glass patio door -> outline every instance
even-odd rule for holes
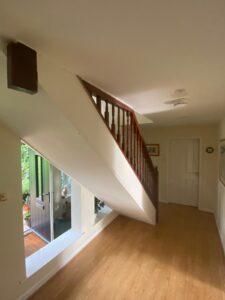
[[[27,235],[32,232],[48,243],[55,239],[70,229],[72,225],[71,220],[71,178],[62,171],[51,165],[49,161],[45,159],[37,152],[28,146],[24,144],[22,146],[22,175],[23,198],[27,198],[23,202],[23,209],[24,225],[25,223],[25,216],[29,221],[29,227],[27,231]],[[25,207],[27,210],[29,205],[29,212],[25,212]]]
[[[71,228],[71,178],[65,174],[65,173],[53,166],[51,166],[52,193],[53,197],[52,198],[53,207],[52,208],[53,223],[52,234],[54,239],[64,233]]]

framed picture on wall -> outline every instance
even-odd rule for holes
[[[148,154],[151,156],[159,156],[160,154],[160,145],[158,144],[146,144],[147,150],[148,150]]]
[[[220,180],[223,184],[224,186],[225,184],[225,139],[224,139],[220,141],[220,152],[219,169],[219,176]]]

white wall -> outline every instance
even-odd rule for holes
[[[218,228],[223,246],[224,252],[225,254],[225,187],[218,178],[218,199],[216,215],[216,219]],[[219,128],[219,133],[218,140],[225,139],[225,119],[221,121]]]
[[[7,202],[0,202],[0,299],[8,300],[14,300],[15,290],[24,279],[25,275],[24,256],[23,240],[22,205],[21,177],[20,154],[20,139],[7,129],[0,124],[0,193],[7,193]]]
[[[0,91],[0,119],[19,136],[33,148],[39,151],[55,166],[74,178],[100,199],[104,200],[108,205],[121,214],[149,223],[155,224],[155,209],[145,190],[125,157],[103,122],[85,90],[76,76],[61,68],[43,55],[38,55],[39,92],[35,95],[30,95],[12,90],[7,88],[7,75],[6,58],[4,52],[0,51],[0,79],[2,83]]]
[[[82,232],[86,232],[87,231],[94,225],[95,221],[95,209],[94,211],[95,205],[94,196],[91,192],[84,188],[82,188],[81,193],[81,198],[83,202],[81,213],[82,221],[83,219],[82,226]]]
[[[159,167],[159,200],[162,202],[168,202],[167,197],[167,181],[169,144],[171,139],[184,138],[199,138],[200,140],[200,188],[199,209],[215,213],[216,205],[217,184],[218,156],[217,147],[218,143],[217,138],[218,125],[199,125],[193,126],[188,126],[171,127],[161,128],[151,128],[144,126],[142,128],[142,132],[145,139],[146,143],[160,143],[160,157],[153,157],[153,163]],[[205,151],[207,146],[212,146],[215,150],[213,154],[209,154]]]
[[[23,295],[27,296],[42,284],[63,266],[97,234],[115,218],[118,214],[114,213],[109,215],[98,224],[94,225],[94,196],[83,187],[76,183],[76,191],[75,196],[79,199],[77,208],[73,207],[73,211],[79,212],[80,219],[74,221],[82,225],[82,236],[65,249],[42,268],[29,278],[26,277],[24,249],[22,211],[21,171],[20,156],[20,138],[15,135],[6,127],[0,122],[0,136],[1,140],[0,147],[0,193],[6,193],[8,201],[0,202],[0,235],[1,239],[0,244],[0,300],[17,300]]]

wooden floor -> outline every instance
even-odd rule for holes
[[[24,239],[25,255],[27,257],[29,256],[40,249],[46,245],[46,242],[44,241],[34,233],[32,232],[24,236]]]
[[[108,300],[115,299],[140,300],[165,299],[172,300],[177,299],[216,300],[225,299],[225,262],[213,215],[201,212],[194,208],[170,204],[160,206],[160,224],[156,227],[120,216],[109,226],[86,248],[34,295],[30,299],[47,299],[70,300],[79,299]]]

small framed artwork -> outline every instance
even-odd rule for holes
[[[146,144],[147,150],[148,150],[148,154],[151,156],[159,156],[160,154],[160,145],[158,144]]]
[[[225,184],[225,140],[221,140],[220,143],[220,152],[219,169],[219,176],[220,180],[223,184],[224,186]]]

